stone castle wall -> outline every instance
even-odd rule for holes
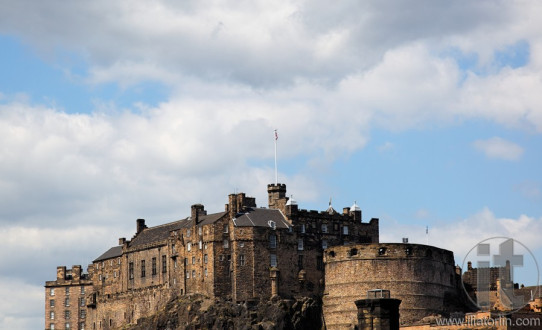
[[[413,244],[384,243],[382,244],[364,244],[333,247],[326,250],[324,258],[325,268],[324,314],[326,325],[329,329],[342,329],[351,328],[357,321],[357,312],[354,301],[367,298],[367,290],[380,289],[389,290],[392,298],[403,300],[400,306],[401,323],[409,323],[419,320],[428,315],[441,313],[446,309],[447,299],[457,294],[458,290],[456,279],[453,252],[430,246]]]

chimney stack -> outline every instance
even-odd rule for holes
[[[136,235],[138,234],[146,228],[148,227],[145,224],[145,219],[137,219],[137,226]]]

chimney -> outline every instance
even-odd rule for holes
[[[145,219],[137,219],[137,228],[136,235],[138,234],[146,228],[148,227],[145,224]]]
[[[344,207],[343,210],[343,215],[348,215],[350,211],[350,207]]]
[[[191,206],[191,218],[194,222],[194,224],[200,223],[199,216],[204,215],[206,215],[206,211],[204,210],[204,206],[201,204],[195,204]]]
[[[237,195],[235,194],[231,194],[227,197],[229,198],[228,209],[228,210],[230,214],[230,218],[234,218],[239,211],[237,207],[238,206],[237,199]]]
[[[65,280],[66,274],[66,267],[64,266],[58,266],[57,269],[57,280]]]
[[[79,281],[81,276],[82,269],[81,265],[73,265],[72,268],[72,279],[75,281]]]
[[[120,238],[119,239],[119,245],[124,245],[126,241],[126,238],[124,237]]]

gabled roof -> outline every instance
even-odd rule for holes
[[[289,228],[291,225],[286,219],[284,215],[277,209],[272,209],[254,208],[252,209],[248,209],[247,212],[238,215],[234,221],[235,226],[240,227],[270,227],[269,221],[273,221],[277,228]]]
[[[94,260],[93,263],[96,262],[109,259],[118,257],[122,255],[122,246],[116,246],[111,248]]]
[[[173,222],[153,227],[146,228],[134,237],[129,244],[131,248],[132,247],[136,246],[149,244],[166,240],[169,236],[171,231],[178,230],[182,228],[189,228],[193,225],[193,221],[190,217]],[[214,223],[227,213],[226,212],[217,213],[208,215],[203,215],[199,216],[199,226]]]

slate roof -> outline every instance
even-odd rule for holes
[[[118,257],[122,255],[122,246],[116,246],[111,248],[94,260],[93,263],[96,262],[109,259],[112,258]]]
[[[239,214],[234,221],[235,226],[240,227],[269,227],[269,221],[271,220],[275,222],[277,228],[288,228],[291,226],[284,216],[279,210],[275,209],[252,208],[245,213]]]
[[[130,243],[130,247],[149,244],[165,240],[169,237],[171,231],[178,230],[182,228],[190,228],[193,224],[193,220],[189,218],[185,218],[174,222],[168,223],[154,227],[146,228],[133,238]],[[227,213],[225,212],[199,216],[199,220],[201,221],[198,225],[203,225],[210,224],[215,222]]]

